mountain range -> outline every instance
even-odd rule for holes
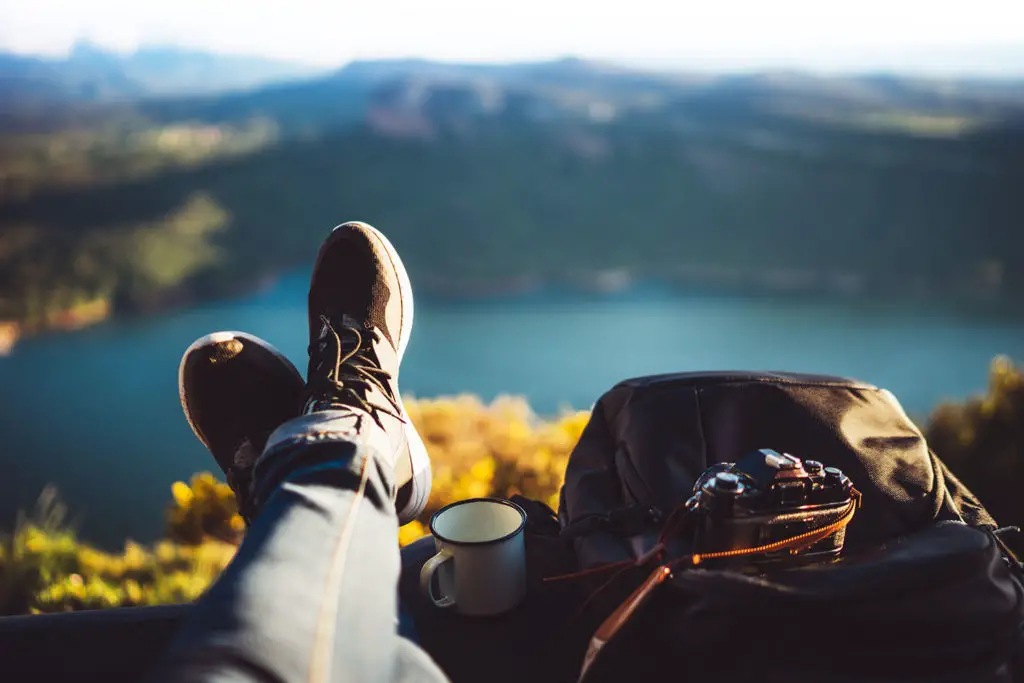
[[[67,102],[102,102],[135,100],[142,97],[169,97],[254,89],[271,83],[316,75],[322,70],[304,65],[252,56],[224,55],[167,46],[142,47],[130,53],[117,53],[86,42],[75,44],[66,57],[56,58],[0,53],[0,91],[8,104],[13,101],[46,103]]]
[[[156,124],[190,120],[221,124],[265,116],[287,127],[325,129],[361,118],[372,94],[396,86],[422,95],[454,90],[472,93],[476,99],[493,101],[498,93],[563,111],[584,110],[596,101],[624,110],[655,111],[669,103],[688,100],[726,107],[753,107],[789,115],[849,120],[859,114],[897,110],[926,111],[930,114],[983,116],[990,120],[1018,116],[1024,109],[1024,89],[1019,81],[959,78],[943,80],[876,74],[853,76],[823,76],[797,72],[773,72],[725,75],[645,71],[575,58],[523,64],[462,64],[413,59],[354,62],[332,71],[256,57],[221,55],[168,47],[147,47],[123,56],[83,42],[60,60],[0,53],[0,116],[10,130],[52,130],[83,119],[95,123],[122,119],[129,110]],[[68,112],[41,112],[43,105],[69,104]]]
[[[111,59],[118,68],[100,69],[111,57],[83,48],[63,62],[0,58],[4,96],[0,122],[0,317],[50,327],[72,310],[124,310],[234,291],[308,260],[326,227],[346,218],[365,218],[386,228],[424,288],[445,294],[499,291],[553,281],[599,284],[651,276],[706,287],[1019,303],[1024,287],[1017,254],[1024,253],[1024,84],[1010,81],[957,79],[941,81],[880,74],[834,77],[788,72],[717,75],[643,71],[577,59],[505,65],[453,64],[414,60],[356,62],[328,73],[284,77],[290,65],[228,61],[192,79],[187,64],[219,63],[220,57],[174,52]],[[84,74],[107,73],[104,89],[87,86]]]

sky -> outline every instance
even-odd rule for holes
[[[673,0],[0,0],[0,49],[23,53],[61,55],[80,39],[123,52],[148,44],[184,46],[219,52],[268,56],[323,66],[339,66],[354,59],[414,56],[452,61],[505,62],[576,56],[640,66],[716,70],[796,68],[822,72],[879,70],[926,73],[1024,76],[1024,0],[711,0],[699,3]]]

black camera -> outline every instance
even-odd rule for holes
[[[738,564],[760,565],[783,562],[797,564],[827,560],[841,554],[845,538],[845,524],[853,514],[859,496],[849,478],[840,470],[813,460],[804,460],[768,449],[762,449],[748,454],[733,463],[719,463],[707,469],[696,481],[693,496],[685,503],[691,518],[695,518],[694,550],[696,554],[709,556],[716,565],[734,566]]]

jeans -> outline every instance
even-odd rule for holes
[[[391,447],[388,434],[371,419],[359,411],[330,411],[304,416],[288,422],[272,434],[256,472],[257,483],[280,478],[263,503],[233,561],[213,586],[201,597],[156,671],[155,681],[249,681],[288,683],[447,681],[446,677],[424,650],[398,633],[397,596],[400,562],[390,460],[384,451]]]

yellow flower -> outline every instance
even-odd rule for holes
[[[78,600],[85,598],[86,594],[86,589],[84,585],[81,581],[76,582],[70,581],[66,581],[65,588],[66,594]]]
[[[482,481],[489,484],[494,475],[496,468],[496,462],[491,458],[485,458],[474,463],[469,472],[471,478],[475,480]]]
[[[236,498],[234,493],[230,487],[225,483],[217,482],[216,495],[219,501],[223,504],[234,505],[236,502]]]
[[[571,440],[573,447],[579,439],[590,418],[590,413],[587,411],[580,411],[566,416],[559,421],[558,425],[561,430]]]
[[[534,452],[532,458],[532,462],[533,466],[539,469],[546,469],[550,466],[552,459],[552,455],[551,450],[545,447],[541,447]]]
[[[25,549],[34,554],[41,554],[48,548],[48,540],[44,534],[37,530],[33,529],[26,536],[24,543]]]
[[[508,438],[519,441],[528,439],[531,435],[531,430],[528,424],[523,421],[516,420],[509,423],[507,431]]]
[[[427,535],[427,528],[420,521],[414,520],[399,529],[399,546],[405,546]]]
[[[155,556],[158,562],[162,564],[167,564],[175,560],[177,556],[177,549],[174,544],[163,539],[162,541],[158,542],[154,549]]]
[[[125,593],[129,601],[134,604],[138,604],[142,602],[143,594],[142,588],[136,580],[128,579],[124,584]]]
[[[201,499],[216,498],[217,481],[210,472],[204,472],[194,475],[191,479],[191,486],[196,498]]]
[[[0,561],[30,561],[48,567],[52,563],[39,561],[39,556],[70,554],[75,560],[65,569],[47,569],[44,584],[30,599],[30,609],[45,612],[110,606],[179,603],[197,598],[231,560],[238,547],[211,538],[237,538],[245,529],[232,491],[207,471],[171,485],[172,504],[165,510],[170,538],[149,547],[127,541],[123,553],[109,554],[76,542],[71,534],[62,531],[46,532],[31,526],[23,527]],[[522,399],[502,397],[487,405],[469,394],[434,400],[406,400],[406,410],[426,442],[434,471],[433,490],[422,520],[442,506],[461,499],[518,492],[556,507],[568,457],[589,419],[589,412],[567,412],[555,420],[540,420]],[[429,528],[418,519],[398,530],[398,541],[402,546],[429,535]]]
[[[195,496],[191,488],[185,483],[181,481],[176,481],[171,488],[173,498],[176,505],[181,508],[187,509],[194,500]]]
[[[145,550],[139,545],[131,541],[127,541],[125,545],[124,561],[127,571],[143,569],[149,558]]]
[[[241,533],[245,530],[245,523],[243,518],[238,514],[234,514],[231,518],[229,523],[230,527],[233,531]]]

